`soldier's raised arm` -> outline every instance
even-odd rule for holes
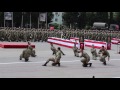
[[[63,55],[65,55],[62,50],[60,50]]]
[[[102,52],[101,48],[98,53],[99,54],[103,53]]]
[[[107,52],[108,60],[109,62],[110,56],[110,55],[108,51]]]

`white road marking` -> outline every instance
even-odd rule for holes
[[[26,64],[39,63],[44,63],[46,61],[43,61],[39,62],[10,62],[4,63],[0,63],[0,65],[5,64]],[[80,60],[76,60],[64,61],[61,60],[61,62],[67,63],[68,62],[80,62]],[[120,59],[110,59],[110,61],[120,61]],[[93,62],[94,61],[99,61],[97,60],[89,60]]]

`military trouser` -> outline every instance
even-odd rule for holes
[[[24,60],[27,61],[29,60],[29,57],[23,57],[23,55],[22,53],[20,56],[20,60],[22,60],[22,58],[26,59]]]
[[[85,58],[80,61],[84,64],[89,64],[87,63],[91,60],[88,58],[89,59]]]
[[[102,62],[106,62],[105,58],[108,56],[104,55],[100,57],[100,61]]]
[[[51,50],[53,51],[53,55],[56,54],[56,50]]]
[[[93,54],[92,53],[92,58],[93,60],[97,60],[97,55]]]
[[[44,66],[48,65],[46,64],[50,62],[48,61],[52,61],[52,63],[53,61],[52,66],[58,65],[56,64],[60,64],[60,59],[50,58],[49,58],[43,66]]]
[[[60,59],[50,58],[46,61],[49,63],[49,61],[53,61],[55,63],[59,63],[60,61]]]
[[[31,52],[31,56],[33,57],[37,56],[35,54],[35,50],[32,50]]]
[[[77,57],[79,57],[79,53],[76,51],[74,51],[74,55]]]

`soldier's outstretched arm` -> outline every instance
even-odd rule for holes
[[[101,52],[101,48],[98,53],[99,54],[101,54],[102,50]]]
[[[61,53],[64,55],[65,55],[62,50],[61,49]]]
[[[110,55],[108,51],[107,52],[108,60],[109,62],[110,56]]]

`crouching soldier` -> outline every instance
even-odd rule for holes
[[[94,49],[94,45],[92,45],[91,54],[92,54],[92,58],[93,60],[97,60],[97,53],[95,47]]]
[[[34,48],[32,47],[30,42],[28,42],[28,49],[32,50],[31,51],[31,55],[32,57],[36,57],[35,52],[36,51],[32,49]]]
[[[41,66],[46,66],[47,64],[48,62],[49,64],[49,60],[50,61],[54,62],[52,64],[52,66],[56,66],[56,65],[60,66],[61,53],[62,55],[60,47],[58,47],[55,57],[56,58],[49,58],[46,62],[46,63]]]
[[[74,52],[74,56],[79,57],[79,51],[77,47],[76,48],[76,43],[74,43],[73,52]]]
[[[83,67],[87,67],[88,64],[91,68],[92,63],[87,63],[90,61],[90,57],[87,53],[82,50],[84,49],[80,49],[81,56],[79,57],[83,57],[85,58],[80,61],[83,63]]]
[[[20,59],[21,61],[23,57],[24,58],[26,63],[28,61],[31,54],[31,50],[28,48],[24,50],[23,51],[21,55],[20,54]]]
[[[99,53],[103,54],[100,56],[100,61],[103,62],[104,65],[106,65],[106,61],[105,58],[108,57],[108,61],[110,59],[110,55],[108,51],[104,48],[104,47],[103,45],[99,52]]]
[[[53,51],[53,55],[55,55],[57,53],[57,49],[54,47],[52,43],[51,44],[51,50]],[[63,56],[64,55],[65,55],[62,50],[60,50]]]

